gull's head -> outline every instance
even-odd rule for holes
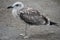
[[[7,7],[7,9],[13,8],[16,9],[23,9],[24,8],[24,4],[21,2],[16,2],[12,5]]]

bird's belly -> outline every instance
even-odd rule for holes
[[[26,23],[34,25],[44,25],[45,24],[45,20],[39,19],[41,20],[33,18],[27,18],[29,19],[25,18],[27,19],[23,19]]]
[[[24,21],[27,23],[33,25],[44,25],[45,24],[45,20],[44,22],[38,21]]]

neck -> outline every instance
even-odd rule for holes
[[[21,7],[13,8],[12,13],[15,18],[18,14],[18,12],[24,8],[23,4]]]
[[[19,16],[17,15],[20,9],[15,9],[15,7],[12,11],[12,13],[14,17]]]

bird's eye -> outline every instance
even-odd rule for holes
[[[19,4],[18,4],[14,6],[19,6]]]

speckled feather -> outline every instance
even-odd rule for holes
[[[25,21],[27,23],[33,25],[42,25],[47,24],[48,21],[43,15],[42,16],[38,10],[30,8],[28,8],[26,9],[21,12],[20,13],[19,15],[21,19]]]

